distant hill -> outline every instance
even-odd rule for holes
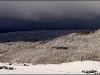
[[[22,63],[26,63],[41,64],[45,64],[49,63],[58,64],[66,62],[68,62],[80,60],[100,60],[100,30],[66,30],[35,30],[33,31],[28,31],[14,32],[4,33],[0,33],[0,62],[8,62],[15,63],[13,62]]]

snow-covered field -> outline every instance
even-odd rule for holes
[[[44,64],[35,65],[31,65],[31,64],[28,66],[23,66],[19,64],[7,65],[7,63],[0,63],[0,66],[6,65],[7,66],[11,66],[15,68],[16,69],[12,70],[0,69],[0,74],[85,74],[81,72],[83,71],[81,70],[88,70],[92,69],[93,70],[97,70],[97,72],[100,72],[100,62],[94,61],[84,61],[80,62],[82,61],[78,61],[76,62],[65,63],[59,64],[50,64],[42,65]]]

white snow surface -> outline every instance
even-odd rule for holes
[[[92,70],[90,69],[95,70],[97,70],[97,72],[100,72],[100,62],[96,61],[81,61],[83,62],[79,61],[75,61],[77,62],[64,63],[60,64],[48,64],[44,65],[44,64],[33,65],[29,64],[29,66],[24,66],[20,64],[7,65],[7,63],[0,63],[0,66],[5,66],[3,65],[11,67],[9,66],[11,66],[15,68],[16,69],[12,70],[0,69],[0,74],[85,74],[81,72],[83,71],[81,70]]]

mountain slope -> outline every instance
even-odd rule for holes
[[[59,64],[64,62],[68,62],[80,60],[99,60],[100,54],[100,49],[99,51],[100,45],[100,30],[91,31],[89,30],[36,30],[38,31],[33,31],[19,32],[1,33],[0,34],[0,62],[8,62],[15,63],[13,62],[24,63],[42,64],[53,63],[59,63]]]

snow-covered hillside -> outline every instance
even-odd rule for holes
[[[58,64],[66,62],[78,61],[83,60],[100,60],[100,30],[93,31],[87,30],[38,30],[34,31],[18,32],[0,33],[0,62],[6,62],[15,63],[15,62],[20,63],[24,63],[41,64]]]

